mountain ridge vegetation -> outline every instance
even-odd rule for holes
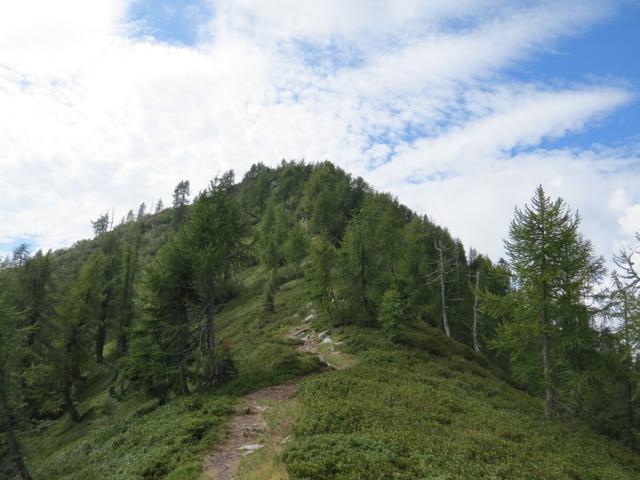
[[[218,177],[190,203],[189,181],[177,184],[171,209],[158,204],[151,215],[143,204],[114,227],[108,213],[92,222],[95,238],[55,252],[30,254],[26,246],[19,247],[0,269],[1,294],[2,372],[3,458],[1,474],[8,478],[199,478],[204,454],[219,445],[238,399],[256,389],[294,379],[301,381],[291,439],[277,456],[279,478],[303,479],[412,478],[542,478],[555,479],[640,478],[640,458],[636,452],[638,297],[631,252],[623,251],[616,258],[620,273],[607,291],[594,289],[604,275],[603,266],[579,231],[580,218],[561,200],[551,201],[540,186],[530,205],[517,210],[506,245],[509,261],[492,262],[423,216],[416,215],[390,195],[373,191],[361,178],[354,178],[331,163],[283,162],[275,169],[256,163],[237,184],[231,171]],[[330,332],[357,361],[347,369],[309,376],[321,366],[316,358],[298,351],[286,334],[308,314],[310,302],[318,309],[312,327]],[[615,328],[595,328],[597,318],[615,319]]]

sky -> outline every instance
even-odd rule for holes
[[[634,241],[640,220],[640,1],[383,0],[166,0],[24,0],[0,4],[0,255],[23,241],[36,248],[60,248],[91,235],[90,220],[111,209],[117,220],[141,203],[169,202],[176,182],[188,178],[197,193],[218,173],[233,168],[239,179],[256,161],[275,166],[281,159],[330,160],[447,228],[467,245],[498,259],[515,206],[527,203],[539,183],[583,215],[582,232],[607,259],[622,246]]]

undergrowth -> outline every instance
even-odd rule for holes
[[[282,455],[291,479],[319,480],[410,479],[546,479],[562,480],[631,479],[640,478],[640,458],[626,448],[571,421],[554,423],[544,422],[541,401],[507,385],[483,359],[466,347],[429,328],[422,328],[403,340],[404,345],[391,344],[376,331],[350,327],[341,329],[341,334],[359,361],[351,368],[308,379],[302,385],[299,396],[301,411],[294,437]]]
[[[293,345],[284,338],[291,326],[298,323],[308,313],[306,289],[301,279],[294,279],[281,286],[278,294],[275,313],[263,314],[261,297],[263,277],[258,267],[244,271],[240,295],[223,307],[217,318],[219,341],[229,345],[238,370],[237,378],[213,391],[170,400],[166,405],[159,405],[156,400],[132,393],[119,400],[108,395],[110,374],[106,371],[91,379],[83,389],[79,410],[84,420],[76,426],[66,416],[50,425],[42,424],[24,436],[28,462],[36,479],[59,479],[90,480],[105,478],[122,480],[139,479],[169,479],[178,480],[197,479],[202,472],[202,458],[222,440],[237,397],[251,391],[312,372],[320,366],[316,359],[298,353]]]

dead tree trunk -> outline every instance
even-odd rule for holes
[[[478,295],[480,279],[480,270],[478,269],[476,273],[475,289],[474,296],[473,319],[473,336],[474,348],[475,352],[480,352],[480,347],[478,335]]]
[[[445,283],[444,276],[444,260],[442,248],[434,241],[435,248],[439,253],[439,275],[441,295],[442,315],[444,331],[447,336],[451,337],[450,330],[447,316],[446,293]]]
[[[635,440],[634,427],[635,420],[634,409],[634,387],[632,379],[632,375],[633,363],[631,346],[629,346],[630,350],[626,361],[627,373],[628,377],[625,386],[626,419],[627,441],[629,448],[637,452],[638,448]],[[623,290],[623,317],[625,330],[627,329],[629,321],[629,317],[627,297],[627,292]]]

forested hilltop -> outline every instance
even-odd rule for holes
[[[445,229],[333,165],[283,161],[276,169],[256,163],[238,184],[230,171],[217,177],[192,199],[188,180],[177,184],[170,209],[159,202],[150,214],[144,204],[115,223],[108,212],[92,222],[95,236],[64,250],[31,252],[24,244],[3,261],[0,271],[0,411],[2,423],[0,478],[201,479],[205,457],[221,446],[243,396],[272,385],[300,385],[294,398],[272,405],[264,428],[280,432],[281,441],[271,445],[263,438],[260,450],[243,457],[234,479],[625,479],[640,478],[637,347],[640,331],[640,272],[634,267],[634,250],[622,250],[614,259],[618,272],[608,273],[580,231],[580,217],[560,199],[550,199],[539,186],[528,205],[517,208],[505,243],[507,258],[496,262],[462,243]],[[298,332],[318,338],[319,357],[300,347]]]

